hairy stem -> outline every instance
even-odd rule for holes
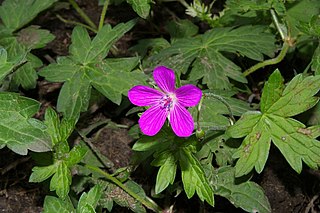
[[[69,3],[74,7],[77,12],[84,20],[91,28],[96,29],[97,29],[97,27],[93,22],[86,14],[79,6],[75,1],[76,0],[69,0]]]
[[[82,26],[90,30],[95,33],[97,33],[97,30],[85,24],[78,22],[70,20],[67,20],[60,16],[61,15],[56,15],[58,19],[67,24],[77,25]]]
[[[103,26],[106,13],[109,3],[109,0],[105,0],[105,3],[104,3],[102,11],[100,17],[99,26],[98,31],[99,29],[100,31]]]
[[[126,192],[135,199],[141,203],[149,209],[155,212],[162,212],[162,209],[153,201],[149,198],[144,198],[137,194],[116,178],[104,171],[97,167],[89,165],[85,165],[85,167],[104,176],[106,179],[112,182],[118,186]]]
[[[261,62],[256,64],[245,71],[243,73],[244,76],[248,76],[250,74],[263,67],[270,65],[276,64],[282,61],[286,55],[287,52],[290,46],[288,43],[288,42],[285,41],[281,50],[278,56],[275,58],[267,60]]]
[[[280,23],[274,10],[272,8],[270,11],[272,19],[283,41],[284,42],[281,50],[278,56],[272,59],[269,59],[256,64],[245,71],[243,73],[244,76],[247,76],[252,73],[261,68],[269,65],[273,65],[278,63],[282,61],[286,55],[288,50],[290,46],[292,46],[293,41],[292,40],[288,34],[287,29],[283,27],[286,27]]]

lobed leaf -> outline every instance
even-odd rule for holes
[[[28,149],[37,152],[43,152],[51,150],[51,145],[50,140],[45,133],[43,124],[39,121],[29,118],[32,116],[38,111],[40,106],[38,102],[34,100],[17,95],[19,94],[9,93],[0,93],[0,117],[1,121],[0,126],[0,147],[2,148],[6,146],[13,151],[17,153],[23,155],[27,155]]]
[[[228,78],[245,83],[247,82],[246,78],[242,75],[240,66],[239,67],[221,53],[223,52],[236,53],[258,61],[263,60],[263,55],[273,56],[275,50],[274,37],[269,33],[265,33],[265,27],[261,26],[245,26],[237,28],[216,28],[209,31],[204,34],[192,38],[180,39],[174,42],[171,47],[163,50],[153,58],[156,60],[180,73],[186,73],[191,66],[190,80],[198,80],[202,78],[202,82],[208,85],[209,89],[230,89],[230,83]]]
[[[33,19],[42,11],[50,7],[53,3],[57,1],[58,0],[26,0],[22,1],[18,0],[5,0],[0,7],[0,17],[5,26],[11,30],[12,32],[22,27]]]
[[[238,138],[246,136],[238,151],[233,156],[239,159],[236,164],[236,176],[241,176],[249,173],[254,168],[259,173],[262,171],[267,159],[270,147],[270,140],[274,143],[284,156],[292,168],[299,173],[302,171],[302,160],[310,167],[315,169],[319,167],[320,163],[320,157],[318,154],[320,151],[320,143],[314,138],[311,130],[307,128],[301,123],[289,117],[296,115],[311,108],[318,102],[319,98],[313,96],[320,90],[320,76],[311,76],[305,77],[298,75],[292,79],[284,89],[283,80],[280,73],[277,69],[270,77],[270,80],[267,82],[261,98],[261,114],[257,114],[245,113],[236,124],[230,127],[227,132],[231,137]]]

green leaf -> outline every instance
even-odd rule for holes
[[[12,32],[20,28],[31,21],[33,19],[37,16],[37,14],[51,6],[57,0],[27,0],[23,1],[17,0],[5,0],[0,7],[0,16],[4,25],[12,31]]]
[[[23,45],[29,49],[34,49],[41,48],[45,47],[46,44],[52,41],[55,37],[54,35],[49,32],[51,31],[40,29],[39,28],[41,27],[37,26],[30,26],[28,27],[23,29],[18,33],[17,40],[19,43]]]
[[[27,90],[36,88],[38,76],[36,72],[36,68],[40,68],[43,64],[41,60],[37,57],[30,53],[28,54],[27,55],[27,60],[28,62],[20,67],[19,68],[13,75],[12,78],[11,87],[18,88],[20,85]]]
[[[88,52],[90,49],[91,43],[91,39],[87,31],[84,27],[77,26],[73,29],[71,39],[72,43],[69,48],[69,51],[72,56],[74,59],[75,60],[81,63],[85,62],[87,59]]]
[[[221,91],[215,90],[214,93],[208,93],[204,91],[204,97],[201,108],[200,118],[199,120],[201,128],[205,130],[213,130],[226,127],[230,125],[229,119],[230,115],[229,111],[226,105],[220,100],[209,95],[214,95],[222,99],[227,103],[231,110],[234,116],[239,116],[246,112],[251,110],[248,103],[232,97],[235,92],[231,91]],[[196,118],[198,110],[195,106],[194,108],[189,109],[193,117]]]
[[[225,57],[222,53],[238,53],[251,59],[259,61],[263,60],[263,54],[272,57],[275,51],[274,38],[270,33],[265,32],[265,27],[261,26],[245,26],[237,28],[216,28],[209,31],[202,35],[187,39],[181,39],[174,42],[170,48],[165,49],[158,54],[154,59],[180,73],[186,73],[191,66],[190,80],[198,80],[202,78],[202,82],[208,85],[209,89],[230,89],[231,85],[228,78],[244,83],[247,82],[246,78],[242,75],[240,67],[235,64],[229,59]]]
[[[113,28],[109,25],[104,26],[91,41],[87,31],[81,27],[76,27],[73,32],[72,37],[72,44],[69,49],[71,56],[58,58],[57,63],[48,66],[38,73],[50,81],[64,82],[58,98],[57,110],[63,113],[66,119],[76,121],[79,117],[81,112],[86,111],[88,106],[91,94],[91,87],[93,86],[108,98],[119,105],[123,94],[126,95],[128,90],[135,84],[142,84],[143,80],[143,73],[133,73],[129,72],[138,64],[139,59],[136,57],[125,59],[116,59],[104,60],[107,55],[110,48],[120,37],[135,25],[136,19],[131,21],[119,24]]]
[[[69,169],[68,168],[66,163],[62,161],[58,162],[57,163],[57,168],[56,172],[53,176],[50,182],[50,191],[56,191],[56,193],[61,199],[65,199],[69,192],[72,179],[71,173]]]
[[[135,57],[131,58],[127,58],[109,59],[105,60],[103,64],[101,64],[101,69],[94,68],[88,73],[89,77],[92,81],[92,84],[96,89],[113,102],[119,105],[122,99],[122,95],[127,95],[128,90],[135,85],[140,84],[146,78],[143,72],[136,71],[130,72],[139,62],[139,58]],[[118,71],[121,70],[121,72]]]
[[[74,63],[72,59],[68,57],[58,57],[57,59],[57,63],[52,63],[42,69],[38,72],[39,75],[45,77],[47,81],[56,82],[62,82],[70,80],[79,70],[82,67],[80,67]]]
[[[117,25],[112,29],[110,25],[104,25],[104,26],[97,34],[92,41],[89,49],[87,50],[88,54],[86,58],[82,63],[87,63],[99,60],[99,61],[103,59],[107,56],[109,50],[114,43],[118,40],[136,24],[136,19],[129,21],[126,23],[121,23]]]
[[[43,152],[51,150],[51,145],[50,140],[45,133],[43,124],[41,122],[31,118],[39,109],[39,103],[34,100],[17,95],[19,94],[9,93],[0,93],[0,117],[1,121],[0,126],[0,148],[6,146],[13,151],[21,155],[27,155],[28,149],[37,152]]]
[[[216,194],[217,194],[226,198],[234,205],[243,209],[248,212],[271,213],[271,208],[269,202],[261,187],[257,184],[253,182],[249,181],[244,182],[239,184],[235,184],[235,177],[234,172],[235,174],[234,168],[230,167],[222,167],[218,169],[213,169],[213,166],[211,170],[212,171],[211,180],[212,186],[216,188]]]
[[[74,146],[67,156],[65,161],[68,167],[70,167],[77,164],[78,163],[83,159],[87,152],[87,148],[83,145],[78,145]]]
[[[177,163],[175,158],[173,154],[169,154],[171,155],[166,156],[165,162],[162,164],[158,172],[156,182],[155,189],[155,193],[158,194],[162,192],[164,190],[170,185],[168,184],[173,184],[175,179],[177,167]]]
[[[300,32],[299,26],[301,22],[307,23],[311,20],[313,16],[317,16],[319,15],[320,5],[318,1],[316,0],[301,0],[296,2],[290,5],[292,6],[286,11],[285,18],[287,24],[289,29],[290,29],[291,36],[293,37],[297,36]]]
[[[43,167],[36,167],[32,168],[32,173],[29,179],[29,182],[41,182],[49,178],[50,177],[56,172],[57,168],[55,164],[51,165]]]
[[[44,202],[43,209],[44,207],[43,213],[58,213],[56,212],[63,213],[75,213],[75,210],[69,198],[65,200],[60,200],[62,199],[51,196],[46,196]]]
[[[206,201],[212,206],[214,206],[214,198],[213,189],[210,187],[208,179],[206,177],[201,165],[197,159],[195,158],[191,152],[185,149],[181,149],[179,153],[179,159],[180,163],[182,180],[185,192],[188,198],[191,198],[194,194],[196,191],[198,195],[201,201],[207,200]]]
[[[305,78],[301,75],[297,75],[294,79],[292,79],[285,89],[282,92],[281,97],[275,97],[274,102],[271,106],[260,110],[265,113],[277,115],[285,117],[290,117],[301,113],[311,108],[318,102],[319,98],[313,96],[319,91],[320,85],[320,76],[310,76]],[[270,94],[269,90],[275,87],[268,88],[267,86],[267,91],[263,93],[262,98],[263,102],[266,98],[265,96],[271,95]],[[274,72],[277,73],[277,71]]]
[[[91,89],[90,81],[85,74],[83,70],[79,70],[78,72],[73,75],[71,79],[65,82],[61,89],[58,99],[57,110],[63,113],[64,117],[71,120],[76,120],[80,117],[80,112],[86,111],[89,104]]]
[[[146,19],[148,17],[150,10],[150,1],[148,0],[127,0],[128,3],[132,5],[133,10],[142,18]]]
[[[95,212],[94,208],[95,209],[101,196],[102,196],[102,187],[99,185],[95,185],[93,188],[92,187],[88,193],[84,192],[81,196],[79,200],[77,208],[77,212],[82,213],[82,212],[84,213],[88,212],[88,208],[93,210],[93,212]]]
[[[169,22],[166,26],[167,31],[169,31],[171,38],[178,39],[176,38],[181,38],[190,37],[196,35],[198,32],[198,26],[192,23],[190,20],[186,19],[180,20],[173,20]]]
[[[320,143],[312,137],[312,133],[306,130],[305,125],[289,117],[296,115],[309,109],[315,105],[319,99],[313,96],[320,90],[320,76],[312,76],[304,77],[300,74],[295,77],[284,87],[282,78],[280,73],[277,69],[270,77],[270,79],[266,84],[262,94],[261,103],[261,109],[262,113],[245,113],[236,124],[230,127],[227,132],[231,137],[238,138],[246,136],[238,150],[233,156],[239,159],[236,164],[236,176],[241,176],[250,172],[254,167],[259,174],[262,171],[268,157],[270,146],[270,140],[274,143],[284,156],[292,168],[299,173],[302,171],[302,160],[310,167],[315,169],[319,167],[320,163],[320,156],[316,153],[320,153]]]
[[[13,63],[7,61],[7,52],[4,48],[0,47],[0,81],[1,81],[9,74],[12,69],[13,69],[14,65]]]

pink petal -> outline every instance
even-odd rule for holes
[[[190,113],[182,106],[178,104],[175,104],[175,105],[171,111],[170,112],[170,123],[175,134],[180,137],[189,137],[192,133],[194,129],[194,124],[193,119]]]
[[[159,103],[159,100],[164,94],[159,91],[149,87],[141,85],[137,85],[139,86],[135,86],[128,91],[128,97],[130,101],[134,104],[138,106],[149,106],[154,105]]]
[[[153,73],[153,76],[156,83],[161,90],[167,93],[168,92],[174,92],[175,88],[175,76],[174,71],[165,67],[166,66],[160,66],[156,67]]]
[[[194,106],[198,104],[202,96],[202,92],[200,89],[193,85],[184,85],[176,90],[175,93],[179,104],[185,107],[189,107]]]
[[[153,136],[159,132],[165,121],[167,116],[168,112],[166,109],[162,109],[160,105],[157,105],[153,106],[143,113],[139,120],[139,124],[142,132],[146,135],[151,136]]]

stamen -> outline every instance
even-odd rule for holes
[[[173,97],[172,97],[168,94],[164,95],[160,100],[160,104],[162,109],[165,109],[169,111],[173,105]]]

